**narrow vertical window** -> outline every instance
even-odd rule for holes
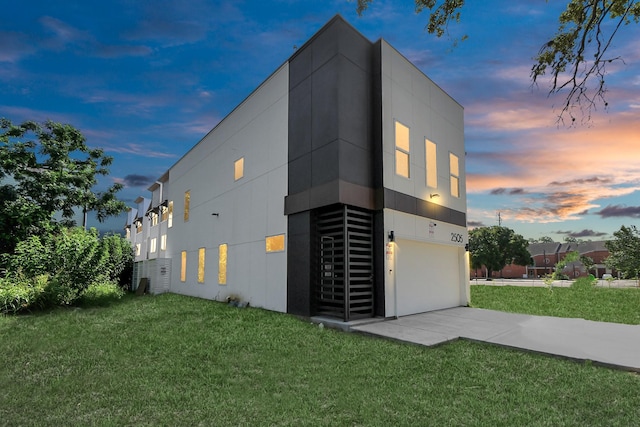
[[[241,159],[236,160],[234,164],[234,178],[236,181],[244,177],[244,158],[239,158]]]
[[[157,248],[157,239],[155,238],[151,238],[150,243],[150,253],[155,253]]]
[[[166,234],[162,234],[161,236],[160,249],[161,251],[165,251],[166,250],[167,236]]]
[[[410,147],[409,128],[396,121],[395,124],[395,154],[396,174],[409,179],[410,157]]]
[[[138,242],[135,246],[135,254],[136,256],[140,256],[141,252],[141,244],[139,243]]]
[[[219,247],[219,261],[218,280],[219,285],[227,285],[227,244],[220,244]]]
[[[426,146],[426,185],[429,187],[437,188],[437,148],[435,143],[425,138]]]
[[[190,191],[186,191],[184,195],[184,220],[186,223],[189,219],[190,199]]]
[[[124,230],[126,231],[126,235],[125,237],[126,239],[130,239],[131,237],[131,232],[130,227],[128,227]]]
[[[205,279],[205,259],[206,249],[204,248],[199,248],[198,259],[198,283],[204,283]]]
[[[181,255],[181,267],[180,280],[183,282],[187,281],[186,280],[186,274],[187,256],[187,252],[182,250]]]
[[[152,212],[151,215],[151,226],[157,226],[158,224],[158,214],[154,212]]]
[[[173,215],[173,201],[170,201],[168,204],[168,222],[167,227],[170,228],[172,227]]]
[[[266,247],[266,253],[273,252],[281,252],[285,250],[285,237],[284,233],[279,235],[271,236],[266,237],[265,241]]]
[[[457,156],[452,153],[449,153],[450,167],[450,181],[451,195],[455,197],[460,197],[459,180],[459,160]]]

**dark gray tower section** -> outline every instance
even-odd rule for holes
[[[322,263],[327,257],[328,239],[318,227],[318,218],[326,218],[327,212],[343,212],[345,241],[349,241],[347,225],[351,215],[370,213],[372,218],[378,217],[374,211],[382,209],[381,172],[382,147],[379,130],[381,113],[379,87],[373,80],[380,77],[380,58],[375,49],[379,44],[373,44],[337,15],[292,56],[289,62],[289,117],[288,194],[285,200],[285,212],[288,216],[288,313],[307,316],[325,312],[318,307],[325,305],[319,300],[329,293],[322,286],[322,277],[329,277],[328,265]],[[371,258],[371,274],[361,270],[359,280],[344,278],[345,306],[335,314],[348,319],[375,314],[374,297],[376,306],[381,307],[383,283],[374,275],[375,254]],[[364,275],[370,284],[370,298],[362,288]],[[349,263],[349,247],[344,247],[343,262]],[[372,224],[371,254],[376,253]],[[349,292],[360,302],[349,302]],[[350,291],[350,283],[362,287]],[[339,285],[333,295],[339,295]],[[344,265],[345,271],[349,272],[349,265]]]

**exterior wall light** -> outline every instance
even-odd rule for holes
[[[394,242],[395,236],[394,237],[394,232],[392,229],[390,232],[389,230],[388,236],[389,242]]]
[[[437,193],[431,193],[430,196],[430,198],[440,197],[441,196]]]

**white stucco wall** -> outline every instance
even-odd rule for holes
[[[286,234],[287,222],[284,213],[284,199],[287,189],[288,125],[288,64],[284,64],[227,117],[169,170],[169,198],[174,204],[173,227],[168,230],[168,250],[172,259],[171,278],[171,292],[224,301],[231,294],[252,305],[278,311],[286,311],[286,252],[265,253],[265,236]],[[223,243],[228,244],[227,285],[218,285],[218,246]],[[197,282],[199,248],[206,248],[205,283]],[[234,181],[234,161],[244,157],[244,177]],[[180,281],[182,250],[187,250],[186,282]],[[190,190],[190,206],[189,221],[184,221],[184,192]]]
[[[466,212],[464,128],[463,108],[390,45],[382,40],[382,91],[383,181],[386,188],[462,212]],[[385,257],[385,306],[387,316],[403,315],[468,304],[467,263],[464,247],[468,240],[468,230],[464,227],[392,210],[384,209],[385,237],[393,229],[396,241],[391,249],[394,253],[392,257]],[[395,120],[410,128],[410,169],[409,178],[397,175],[395,169]],[[437,144],[437,187],[428,187],[426,183],[426,157],[425,138]],[[450,189],[449,153],[455,154],[459,158],[460,178],[460,197],[452,197]],[[436,192],[440,197],[430,198]]]

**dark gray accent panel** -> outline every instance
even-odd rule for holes
[[[311,155],[312,161],[312,173],[311,186],[314,187],[336,180],[338,177],[340,157],[339,144],[339,140],[334,140],[334,141],[319,148],[313,151]]]
[[[293,314],[303,316],[311,316],[311,273],[312,267],[311,262],[312,258],[311,249],[311,226],[310,211],[305,211],[300,213],[288,216],[287,276],[287,312]]]
[[[296,194],[304,191],[310,188],[312,179],[311,174],[312,170],[311,166],[312,164],[311,153],[307,153],[288,162],[288,186],[290,194]]]
[[[375,208],[375,203],[369,203],[374,185],[374,153],[381,149],[379,140],[372,141],[371,79],[372,69],[381,65],[372,61],[374,45],[338,16],[334,18],[292,56],[289,69],[289,185],[286,206],[286,213],[300,212],[293,209],[305,209],[340,203],[345,195],[351,200],[368,202],[365,206],[353,205],[369,209]],[[362,188],[363,194],[357,197],[352,193]],[[355,186],[345,186],[337,183],[350,183]]]
[[[301,156],[311,151],[311,134],[309,130],[311,127],[311,79],[305,79],[299,85],[289,90],[289,104],[297,107],[289,110],[289,135],[288,156],[290,160],[296,159]]]
[[[373,166],[372,151],[343,140],[339,140],[339,176],[344,181],[367,187],[373,188],[374,181],[372,172]]]
[[[402,193],[384,187],[384,207],[407,213],[456,225],[466,227],[466,213],[433,203]]]

